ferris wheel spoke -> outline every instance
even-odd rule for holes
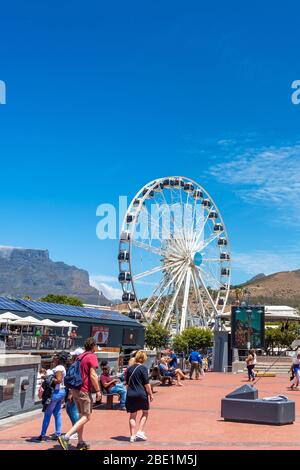
[[[154,201],[157,209],[158,219],[158,231],[160,227],[160,220],[162,223],[162,239],[165,240],[165,238],[169,238],[164,236],[167,233],[167,236],[170,232],[170,227],[167,227],[167,232],[166,230],[164,226],[165,221],[168,221],[169,219],[169,215],[168,213],[166,218],[165,213],[165,209],[167,209],[163,206],[159,206],[159,205],[155,196]],[[169,213],[169,209],[168,207],[168,211]]]
[[[204,221],[202,225],[199,233],[197,234],[195,230],[195,236],[194,243],[193,247],[195,247],[199,244],[200,238],[202,234],[204,231],[206,225],[209,219],[210,214],[214,206],[212,204]],[[197,228],[197,224],[196,222],[196,226]]]
[[[179,293],[184,279],[184,272],[182,272],[177,283],[174,293],[169,305],[168,309],[167,309],[165,317],[163,321],[163,326],[166,327],[167,325],[172,312]]]
[[[225,284],[224,284],[218,279],[214,276],[214,274],[207,270],[205,271],[199,267],[198,266],[196,267],[199,271],[204,277],[209,278],[208,281],[211,282],[217,283],[220,286],[217,288],[221,287],[225,287]]]
[[[166,299],[169,295],[170,285],[166,293],[156,305],[155,308],[151,314],[152,318],[152,322],[155,320],[162,321],[163,315],[165,308]]]
[[[220,263],[221,259],[220,261],[220,258],[202,258],[202,262],[216,262]],[[224,261],[226,261],[225,259]]]
[[[203,302],[197,283],[196,277],[193,269],[191,273],[191,274],[195,292],[196,297],[198,302],[199,308],[199,315],[201,318],[203,322],[204,326],[207,326],[206,315],[205,308]]]
[[[199,270],[195,270],[196,275],[198,278],[204,290],[209,301],[214,312],[217,317],[218,315],[218,311],[212,298],[208,290]]]
[[[132,277],[133,281],[135,281],[142,278],[146,276],[149,276],[162,270],[166,268],[162,265],[151,269],[147,271],[145,271],[134,276]]]
[[[185,279],[184,298],[183,296],[182,312],[181,317],[180,332],[182,332],[185,328],[186,324],[187,310],[190,286],[191,274],[191,268],[188,268],[186,274]]]
[[[222,232],[222,231],[215,233],[211,234],[211,235],[208,239],[204,240],[203,244],[201,244],[195,247],[196,252],[197,251],[201,251],[203,250],[209,245],[216,239],[219,237]]]
[[[161,291],[159,295],[155,301],[150,307],[149,311],[151,311],[154,305],[156,305],[156,304],[162,297],[167,288],[174,282],[174,278],[176,278],[178,274],[177,273],[174,277],[169,280],[165,286]]]
[[[150,232],[151,234],[150,239],[152,242],[153,238],[152,239],[153,234],[155,235],[159,235],[153,239],[158,240],[162,245],[162,242],[159,237],[160,229],[160,219],[162,218],[162,214],[161,211],[158,215],[158,220],[155,220],[151,212],[151,210],[150,212],[146,206],[144,208],[148,215],[151,221],[150,226]],[[164,240],[164,235],[162,232],[162,237]],[[153,224],[153,228],[152,230],[152,226]]]
[[[144,312],[151,301],[151,300],[155,298],[167,282],[168,280],[167,276],[166,275],[162,277],[158,284],[154,289],[152,293],[147,299],[141,306],[142,311]]]
[[[133,239],[131,242],[135,246],[143,249],[161,256],[163,256],[164,253],[162,249],[158,248],[143,242],[138,241]]]

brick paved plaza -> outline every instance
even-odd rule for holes
[[[288,391],[288,375],[280,375],[274,378],[263,378],[258,382],[259,398],[276,394],[284,394],[296,401],[296,421],[293,425],[281,426],[256,425],[243,423],[224,422],[220,416],[220,401],[222,397],[234,389],[246,383],[246,377],[242,375],[208,373],[202,381],[185,381],[184,387],[158,387],[152,407],[149,421],[146,430],[149,441],[130,444],[128,440],[128,420],[127,413],[117,410],[110,410],[100,409],[94,410],[92,422],[87,426],[85,438],[91,443],[93,449],[186,449],[300,449],[300,391]],[[49,441],[41,443],[30,442],[31,438],[40,434],[42,411],[15,423],[0,424],[0,449],[18,449],[22,450],[31,449],[55,449],[59,448],[56,442]],[[63,410],[63,432],[69,427],[69,420]],[[48,434],[54,431],[53,422],[49,427]]]

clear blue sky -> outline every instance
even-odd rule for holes
[[[300,268],[300,107],[291,103],[291,82],[300,78],[299,51],[300,37],[298,7],[296,2],[289,3],[224,1],[208,2],[193,1],[111,2],[95,1],[11,1],[1,5],[0,26],[1,62],[0,77],[7,84],[7,104],[0,106],[0,140],[1,170],[0,203],[1,228],[0,245],[48,249],[52,258],[87,269],[110,289],[119,288],[113,279],[117,272],[117,242],[96,239],[96,207],[103,202],[116,204],[119,195],[133,196],[142,185],[159,176],[181,174],[195,179],[211,193],[220,208],[229,232],[234,256],[234,282],[244,280],[257,273]]]

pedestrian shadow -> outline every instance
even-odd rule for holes
[[[21,436],[21,438],[25,440],[26,442],[39,444],[50,441],[50,439],[47,439],[43,441],[39,441],[36,437]]]
[[[113,436],[115,437],[111,437],[111,439],[121,442],[129,442],[129,440],[128,436]]]

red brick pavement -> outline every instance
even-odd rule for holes
[[[90,442],[93,449],[118,449],[122,450],[133,449],[187,449],[300,449],[300,391],[286,391],[289,383],[288,376],[279,376],[272,378],[263,378],[258,382],[259,398],[276,394],[284,394],[296,401],[296,420],[293,425],[281,426],[256,425],[252,424],[225,422],[220,418],[220,401],[223,396],[246,382],[246,377],[239,375],[212,373],[208,373],[202,381],[185,381],[183,387],[158,387],[151,409],[150,416],[146,430],[149,441],[129,444],[128,433],[128,413],[117,410],[106,410],[102,409],[94,410],[91,422],[86,426],[85,439]],[[39,443],[30,442],[31,437],[40,435],[42,412],[21,422],[3,426],[0,420],[0,449],[58,449],[57,443],[50,441]],[[69,420],[63,410],[63,432],[69,428]],[[48,433],[54,432],[54,426],[52,421]]]

